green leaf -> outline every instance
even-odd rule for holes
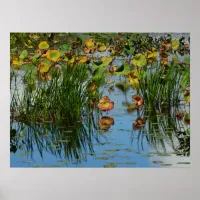
[[[63,44],[60,49],[61,56],[64,55],[65,52],[68,51],[72,50],[72,48],[70,44]]]
[[[180,41],[178,40],[173,40],[172,43],[172,48],[173,50],[177,50],[180,44]]]
[[[130,67],[127,63],[123,63],[121,67],[119,67],[116,71],[115,70],[116,74],[121,75],[127,75],[128,72],[130,72]]]
[[[27,50],[23,50],[19,57],[20,59],[24,59],[28,57],[28,53]]]
[[[103,77],[105,72],[103,68],[101,67],[99,67],[96,69],[95,70],[93,73],[93,79],[95,80],[99,79]]]

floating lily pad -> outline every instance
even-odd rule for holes
[[[86,47],[88,48],[92,48],[96,45],[95,44],[94,40],[90,38],[91,39],[86,40],[85,43]]]
[[[60,58],[60,52],[57,50],[48,50],[47,54],[47,58],[52,61],[55,62]]]
[[[97,41],[96,47],[97,45],[97,49],[99,52],[103,52],[106,51],[106,47],[104,43],[98,42]]]
[[[104,66],[108,66],[112,61],[113,60],[112,57],[108,57],[104,56],[101,60]]]
[[[43,42],[40,42],[39,46],[38,44],[39,49],[44,50],[44,49],[48,49],[49,48],[49,44],[45,41],[41,41]]]
[[[172,48],[173,50],[177,50],[180,44],[180,41],[178,40],[173,40],[172,43]]]
[[[133,59],[132,62],[133,65],[136,66],[141,67],[146,65],[147,63],[147,61],[145,55],[140,54],[136,54]]]

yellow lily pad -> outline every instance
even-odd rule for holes
[[[86,40],[85,43],[86,47],[88,48],[92,48],[96,45],[95,44],[94,40],[90,38],[91,39]]]
[[[178,40],[173,40],[172,43],[172,48],[173,50],[177,50],[180,44],[180,41]]]
[[[56,62],[60,57],[60,52],[57,50],[48,50],[46,54],[48,59],[54,62]]]
[[[140,54],[136,54],[132,61],[132,64],[135,66],[141,67],[146,65],[147,63],[147,61],[145,55]]]
[[[87,60],[89,60],[87,56],[81,56],[79,59],[78,64],[83,64],[87,62],[89,61]]]
[[[101,60],[104,66],[108,66],[112,61],[113,60],[112,57],[108,57],[104,56]]]
[[[106,51],[106,45],[104,43],[98,42],[97,43],[97,49],[99,52],[103,52]]]
[[[44,41],[40,42],[40,44],[38,46],[39,49],[48,49],[49,48],[49,44],[45,41]]]

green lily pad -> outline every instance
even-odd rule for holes
[[[27,50],[23,50],[20,55],[19,57],[20,59],[24,59],[28,57],[28,51]]]
[[[48,50],[47,54],[47,58],[52,61],[55,62],[59,59],[61,54],[60,53],[58,50]]]
[[[118,75],[127,75],[128,73],[129,71],[130,73],[130,67],[127,63],[123,63],[122,66],[117,69],[116,69],[115,73]]]

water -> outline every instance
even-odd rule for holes
[[[10,157],[10,166],[13,167],[120,167],[129,167],[133,168],[144,167],[154,167],[158,168],[163,167],[190,167],[190,156],[180,155],[177,150],[179,142],[173,130],[169,130],[169,134],[154,135],[157,133],[151,132],[147,133],[143,129],[137,130],[133,130],[133,124],[143,111],[135,111],[130,114],[127,110],[127,104],[131,104],[133,95],[137,92],[132,89],[128,90],[126,94],[116,87],[114,87],[114,91],[109,91],[107,87],[103,87],[103,96],[108,96],[114,103],[114,109],[108,112],[101,112],[100,117],[106,116],[114,119],[114,124],[110,126],[109,131],[96,130],[90,135],[88,137],[80,135],[78,139],[74,136],[70,136],[71,132],[62,132],[63,134],[73,138],[78,141],[82,141],[79,146],[73,145],[77,143],[72,144],[70,151],[74,151],[78,154],[78,159],[69,156],[65,156],[65,148],[68,142],[66,139],[59,143],[66,143],[61,147],[55,146],[59,144],[53,144],[54,148],[50,148],[52,141],[57,141],[54,137],[54,133],[48,128],[48,124],[42,131],[46,130],[46,132],[39,134],[34,132],[34,127],[31,128],[26,125],[15,122],[11,124],[12,128],[16,130],[18,136],[12,141],[14,145],[20,147],[11,151]],[[117,76],[106,77],[107,82],[112,79],[114,83],[119,82],[124,78]],[[122,62],[121,60],[116,60],[112,63],[120,67]],[[104,52],[103,55],[108,55],[108,52]],[[157,142],[154,143],[154,138]],[[96,122],[98,125],[98,120]]]

